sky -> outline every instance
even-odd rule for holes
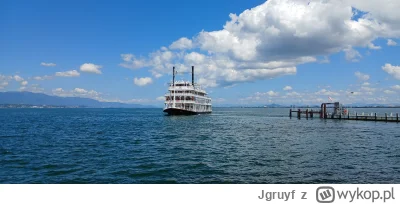
[[[106,101],[155,105],[163,105],[163,96],[167,90],[167,85],[172,79],[172,66],[176,67],[179,74],[176,78],[190,80],[189,69],[195,65],[195,80],[205,88],[216,105],[222,104],[258,105],[275,103],[288,105],[295,104],[313,105],[329,101],[328,97],[346,104],[358,103],[373,104],[400,104],[400,0],[315,0],[266,0],[216,0],[189,1],[185,0],[121,1],[41,1],[0,1],[0,91],[27,91],[65,97],[74,96]]]

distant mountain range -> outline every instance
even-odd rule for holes
[[[92,99],[87,98],[73,97],[64,97],[52,96],[40,93],[24,92],[0,92],[0,104],[25,104],[42,106],[45,105],[55,106],[76,107],[103,108],[154,108],[154,106],[147,105],[133,104],[129,104],[114,102],[103,102]]]
[[[241,108],[318,108],[321,106],[319,105],[307,105],[301,104],[291,105],[271,104],[221,104],[215,104],[217,105],[213,105],[213,107],[220,107]],[[343,104],[344,107],[359,108],[379,108],[383,107],[396,108],[400,108],[400,104],[367,104],[356,103],[352,104]]]

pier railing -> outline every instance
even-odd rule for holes
[[[349,112],[340,112],[332,113],[324,112],[321,110],[308,110],[310,109],[303,110],[299,109],[295,110],[290,109],[289,116],[290,118],[295,117],[299,118],[305,117],[306,119],[311,118],[318,117],[322,119],[328,119],[349,120],[371,121],[396,122],[400,122],[398,113],[395,114],[391,113],[390,115],[386,113],[383,115],[379,115],[375,113],[368,115],[360,114],[356,112],[353,115]]]

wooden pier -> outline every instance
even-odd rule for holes
[[[299,109],[295,110],[290,109],[289,116],[290,118],[295,117],[299,119],[303,117],[307,119],[312,118],[316,115],[320,117],[318,118],[325,119],[348,120],[372,121],[391,122],[395,122],[399,123],[400,122],[399,118],[399,114],[397,112],[394,116],[393,114],[388,115],[386,112],[384,116],[378,116],[376,112],[372,115],[364,115],[364,113],[361,115],[357,113],[353,115],[350,114],[350,111],[346,110],[347,109],[342,110],[342,108],[338,102],[334,103],[323,103],[320,110],[315,110],[309,109],[303,110]],[[327,108],[328,110],[327,105],[331,104],[335,105],[330,109],[333,109],[333,111],[328,113]]]

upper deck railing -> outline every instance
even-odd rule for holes
[[[206,93],[206,91],[201,88],[201,85],[197,84],[192,85],[191,83],[183,81],[177,81],[174,83],[168,83],[169,87],[168,89],[169,91],[176,90],[194,90],[198,92]]]

